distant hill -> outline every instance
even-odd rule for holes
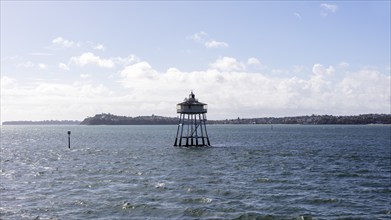
[[[317,125],[326,124],[391,124],[391,114],[361,114],[363,115],[349,116],[343,116],[321,115],[302,116],[288,117],[283,117],[275,118],[277,117],[258,118],[232,119],[220,120],[216,120],[208,121],[209,124],[313,124]]]
[[[149,116],[141,116],[135,117],[119,116],[113,115],[109,113],[108,114],[102,113],[103,114],[98,114],[92,117],[89,117],[83,120],[80,124],[83,125],[173,125],[178,123],[178,118],[174,117],[170,117],[156,116],[155,115]]]
[[[274,117],[233,119],[217,120],[208,120],[208,124],[391,124],[391,114],[362,114],[364,115],[348,116],[317,115],[306,116],[284,117]],[[118,116],[115,115],[102,113],[85,119],[79,124],[86,125],[176,125],[178,122],[178,118],[174,117],[153,116],[140,116],[136,117]]]
[[[46,120],[42,121],[6,121],[1,124],[3,125],[76,125],[80,124],[80,121],[72,120]]]

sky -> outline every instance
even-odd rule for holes
[[[349,115],[372,113],[391,113],[390,28],[390,1],[174,1],[7,1],[1,0],[1,121],[22,120],[79,120],[101,113],[129,116],[156,115],[176,117],[176,107],[192,90],[200,101],[208,104],[207,118],[212,119],[295,116],[316,114]]]

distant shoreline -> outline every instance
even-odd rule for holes
[[[4,125],[79,125],[81,121],[75,120],[52,120],[34,121],[27,121],[23,120],[25,121],[6,121],[1,124]]]
[[[362,115],[346,116],[318,115],[304,116],[280,117],[245,118],[218,120],[208,120],[207,124],[293,124],[316,125],[326,125],[330,124],[339,125],[337,124],[346,125],[352,125],[357,124],[361,125],[374,124],[391,124],[391,114],[360,114]],[[141,116],[135,117],[119,116],[103,113],[101,114],[97,114],[92,117],[88,117],[82,121],[72,120],[55,120],[33,121],[6,121],[1,124],[3,125],[178,125],[178,117],[150,116]]]

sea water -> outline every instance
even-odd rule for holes
[[[1,126],[0,219],[340,219],[391,219],[391,125],[346,126],[340,125],[209,125],[208,132],[212,147],[202,148],[183,148],[173,147],[177,126],[5,126]],[[68,136],[67,131],[71,131],[71,148],[68,148]]]

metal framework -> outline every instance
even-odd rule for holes
[[[177,129],[177,133],[174,146],[183,146],[188,147],[192,146],[199,147],[206,146],[210,146],[210,142],[208,136],[206,126],[206,117],[204,113],[194,114],[189,114],[181,113],[179,119],[178,127]]]

